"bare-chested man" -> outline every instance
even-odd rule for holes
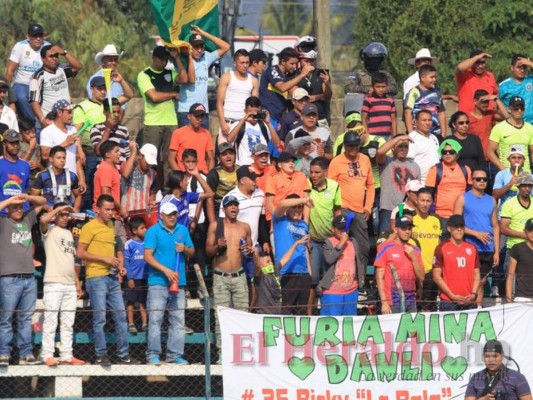
[[[233,196],[226,196],[223,200],[222,205],[226,217],[211,224],[209,228],[206,246],[206,253],[208,257],[214,256],[212,264],[214,269],[213,284],[214,304],[244,310],[248,310],[249,300],[248,287],[242,260],[243,254],[247,255],[252,253],[251,229],[248,224],[237,220],[237,216],[239,212],[239,200]],[[221,348],[220,326],[217,318],[216,331],[217,348]],[[241,247],[240,242],[243,237],[247,243]]]

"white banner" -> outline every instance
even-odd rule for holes
[[[218,308],[222,337],[224,400],[442,400],[463,399],[470,375],[484,368],[482,349],[486,340],[497,339],[503,343],[505,353],[516,361],[504,360],[511,369],[519,369],[533,384],[533,341],[530,341],[533,330],[533,305],[513,304],[491,308],[453,313],[397,314],[386,316],[324,317],[305,317],[257,315],[226,308]]]

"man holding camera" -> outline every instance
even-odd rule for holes
[[[468,384],[465,395],[465,400],[476,400],[480,399],[487,400],[531,400],[532,398],[529,385],[524,375],[517,371],[512,370],[503,365],[503,361],[504,355],[502,343],[497,340],[488,340],[484,346],[483,351],[484,362],[487,368],[474,374]]]
[[[255,161],[252,157],[252,149],[259,144],[268,145],[270,141],[277,148],[280,144],[280,140],[278,135],[272,124],[268,111],[262,109],[262,105],[260,99],[254,95],[246,99],[245,103],[244,116],[240,121],[236,122],[230,127],[230,131],[227,137],[227,141],[233,144],[236,152],[236,163],[239,165],[250,165]]]

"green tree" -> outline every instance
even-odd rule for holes
[[[312,11],[309,7],[299,3],[294,0],[268,0],[262,10],[263,15],[262,20],[262,25],[267,33],[275,35],[295,35],[300,37],[311,33],[312,29]]]

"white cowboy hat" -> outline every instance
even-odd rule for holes
[[[407,63],[410,65],[415,65],[415,62],[420,59],[428,58],[432,60],[432,64],[438,62],[438,57],[432,57],[429,49],[427,48],[421,48],[416,54],[414,58],[410,58]]]
[[[104,56],[115,56],[120,58],[123,54],[124,53],[123,51],[119,53],[118,52],[116,46],[113,44],[107,44],[102,51],[97,53],[95,57],[95,61],[97,64],[102,65],[102,60]]]

